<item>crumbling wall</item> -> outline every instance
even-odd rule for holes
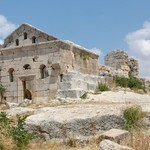
[[[128,65],[133,76],[138,77],[139,71],[138,61],[132,58],[129,58]]]
[[[149,79],[141,78],[140,77],[140,82],[141,80],[147,92],[150,93],[150,80]]]
[[[120,69],[117,69],[113,67],[102,65],[100,65],[99,68],[99,75],[101,76],[105,76],[103,77],[107,76],[111,77],[116,76],[123,76],[128,77],[129,70],[128,67],[126,69],[125,67]]]
[[[80,72],[84,74],[97,75],[99,75],[99,68],[98,57],[100,57],[96,54],[91,52],[84,48],[69,42],[63,41],[59,41],[59,45],[61,56],[61,70],[68,71],[75,71]]]
[[[86,51],[82,51],[81,49],[74,47],[73,46],[74,60],[74,67],[77,69],[75,70],[84,74],[97,75],[98,75],[98,64],[99,66],[98,60],[98,56],[93,54]]]
[[[105,56],[105,65],[110,67],[109,69],[110,71],[108,72],[112,75],[117,74],[121,76],[125,76],[128,77],[128,74],[129,72],[132,73],[133,76],[138,77],[139,72],[138,61],[132,58],[129,58],[127,52],[126,52],[122,50],[115,50],[109,53]]]
[[[128,55],[125,51],[121,50],[114,50],[116,51],[112,51],[105,56],[105,65],[107,66],[114,67],[116,69],[120,69],[122,65],[127,65],[128,59]]]

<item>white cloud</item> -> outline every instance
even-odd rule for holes
[[[150,79],[150,22],[146,22],[144,23],[142,28],[135,31],[126,35],[126,41],[129,47],[129,51],[130,55],[132,55],[138,59],[139,63],[140,72],[140,76],[145,77],[149,77]]]
[[[4,43],[3,42],[3,39],[7,36],[14,30],[17,28],[17,25],[12,23],[8,21],[6,17],[2,15],[0,15],[0,44]]]
[[[89,50],[93,52],[94,52],[94,53],[99,55],[99,63],[103,63],[101,64],[105,63],[103,62],[104,54],[101,49],[94,47]]]
[[[95,48],[89,49],[96,54],[101,55],[102,53],[102,52],[99,48],[93,47]]]

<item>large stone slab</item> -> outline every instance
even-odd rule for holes
[[[122,146],[116,143],[109,140],[108,140],[104,139],[106,140],[101,141],[99,146],[99,150],[135,150],[131,148],[126,146]]]
[[[111,129],[107,131],[102,134],[102,138],[108,139],[115,142],[121,144],[125,144],[123,143],[129,144],[131,141],[131,135],[129,131],[118,129]]]
[[[63,106],[55,107],[50,107],[42,108],[36,111],[35,111],[34,115],[29,116],[26,121],[26,126],[30,131],[34,131],[40,134],[41,135],[46,133],[48,135],[50,139],[55,138],[67,138],[71,133],[78,136],[87,136],[94,135],[101,130],[108,130],[112,128],[118,128],[122,127],[123,123],[123,120],[120,113],[121,106],[113,106],[113,107],[109,105],[92,105],[88,104],[80,105],[76,104],[76,105]]]

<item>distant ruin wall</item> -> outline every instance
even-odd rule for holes
[[[139,72],[138,61],[132,58],[129,58],[127,52],[126,52],[122,50],[115,50],[113,51],[112,51],[105,56],[105,67],[100,67],[100,74],[103,74],[101,73],[105,71],[103,70],[107,70],[108,74],[113,75],[125,76],[127,77],[130,71],[130,74],[131,72],[133,76],[138,77]]]

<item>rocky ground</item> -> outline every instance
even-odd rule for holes
[[[147,125],[149,126],[150,99],[150,95],[146,94],[140,94],[129,92],[121,91],[117,92],[107,91],[100,94],[92,95],[94,94],[88,94],[88,98],[76,101],[69,101],[64,102],[56,100],[51,102],[46,106],[41,105],[31,108],[33,105],[28,106],[28,108],[24,107],[15,107],[10,109],[6,111],[9,116],[15,116],[16,114],[20,114],[29,113],[30,115],[26,121],[26,126],[29,130],[37,132],[41,136],[48,140],[54,138],[59,138],[63,139],[72,136],[81,137],[80,139],[86,138],[96,134],[100,134],[104,131],[113,128],[121,128],[123,124],[122,111],[125,108],[131,105],[139,105],[142,107],[143,111],[147,112]]]

